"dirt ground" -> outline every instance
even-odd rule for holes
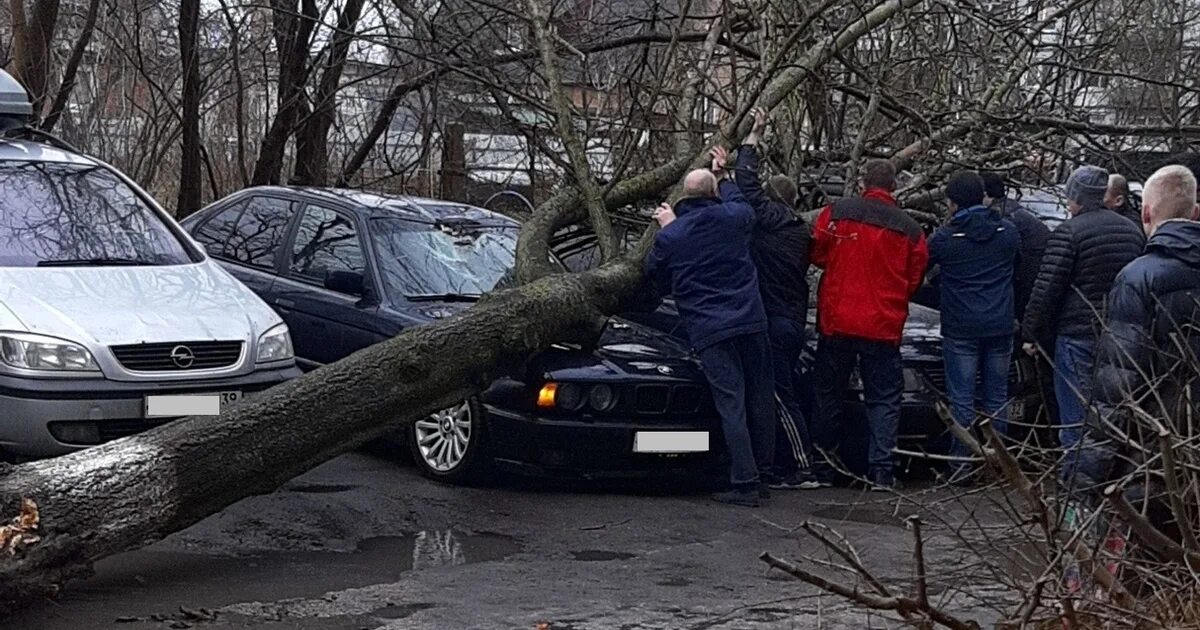
[[[807,519],[824,523],[845,534],[880,578],[903,589],[913,576],[912,540],[903,519],[916,510],[905,498],[846,489],[776,492],[768,506],[751,510],[712,503],[703,488],[675,483],[627,482],[617,485],[510,480],[488,488],[455,488],[421,478],[412,467],[377,454],[351,453],[319,467],[272,494],[250,498],[147,549],[116,556],[98,564],[95,577],[72,584],[58,601],[42,604],[1,622],[1,627],[50,630],[91,628],[306,629],[337,630],[420,628],[532,629],[545,622],[551,630],[759,628],[895,628],[894,620],[853,609],[844,602],[767,569],[757,556],[765,550],[790,558],[822,556],[815,541],[793,530]],[[949,607],[986,623],[996,617],[987,604],[995,588],[963,578],[958,569],[971,563],[971,554],[932,527],[926,550],[937,574],[930,591]],[[926,503],[938,500],[938,490],[908,489]],[[941,505],[939,518],[954,522],[955,503]]]

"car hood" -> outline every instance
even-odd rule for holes
[[[281,321],[273,311],[247,288],[210,260],[201,263],[175,266],[124,267],[0,268],[0,329],[31,332],[91,344],[105,345],[204,340],[240,340],[253,343],[258,335]]]
[[[560,344],[541,356],[541,369],[550,377],[560,379],[655,379],[672,378],[695,380],[703,378],[698,361],[685,344],[672,335],[620,317],[613,317],[608,320],[599,339],[591,352],[584,352],[582,348]]]

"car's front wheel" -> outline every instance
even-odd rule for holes
[[[473,484],[482,482],[490,471],[491,461],[486,442],[486,431],[484,427],[482,408],[475,400],[469,400],[434,413],[412,423],[408,440],[414,461],[419,470],[426,476],[444,482],[458,484]]]

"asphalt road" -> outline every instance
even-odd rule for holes
[[[94,578],[72,584],[58,601],[37,606],[0,623],[0,627],[77,630],[81,628],[320,629],[432,628],[533,629],[546,622],[551,630],[719,628],[865,628],[897,625],[768,569],[757,557],[763,550],[787,557],[826,557],[814,540],[794,530],[807,519],[827,524],[846,536],[883,581],[901,590],[911,587],[913,572],[911,536],[903,520],[917,509],[906,498],[845,489],[777,492],[767,507],[750,509],[713,504],[701,488],[629,481],[618,486],[512,481],[486,488],[453,488],[421,478],[411,467],[374,454],[352,453],[325,464],[269,495],[250,498],[149,548],[100,562]],[[995,616],[958,589],[986,596],[990,585],[965,579],[955,572],[973,555],[927,525],[933,594],[944,604],[986,622]],[[953,524],[961,504],[947,501],[934,517]],[[938,490],[907,490],[925,503],[939,500]]]

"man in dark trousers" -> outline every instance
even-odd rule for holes
[[[772,469],[775,427],[774,389],[767,331],[767,319],[759,289],[758,277],[750,252],[755,213],[724,169],[717,173],[702,169],[690,172],[684,179],[683,197],[673,209],[665,203],[654,214],[661,227],[646,261],[646,273],[661,293],[674,295],[685,330],[702,363],[722,426],[731,465],[731,490],[713,496],[718,501],[755,508],[769,494],[759,475]]]
[[[758,273],[760,289],[767,317],[776,395],[779,405],[776,439],[775,468],[768,480],[769,487],[778,489],[815,488],[819,485],[810,471],[811,445],[807,424],[797,397],[796,370],[804,345],[809,289],[807,281],[811,229],[795,212],[797,189],[795,182],[785,175],[773,175],[767,182],[765,189],[760,180],[758,145],[767,124],[766,110],[754,109],[754,126],[737,152],[734,171],[735,181],[756,213],[751,252]],[[728,157],[719,146],[713,153],[721,165]]]
[[[818,291],[818,331],[820,335],[814,372],[816,398],[813,430],[815,446],[832,456],[838,447],[844,401],[853,371],[858,368],[863,386],[869,426],[868,478],[874,490],[894,489],[895,444],[903,390],[900,344],[911,298],[921,285],[929,256],[922,228],[897,205],[894,196],[896,169],[888,160],[870,160],[864,165],[859,181],[863,196],[843,199],[822,210],[814,226],[811,262],[824,270]],[[816,456],[814,471],[821,485],[832,485],[835,470],[827,459]]]
[[[1130,221],[1105,207],[1103,201],[1108,185],[1108,172],[1096,166],[1083,166],[1072,173],[1065,187],[1070,217],[1052,232],[1031,298],[1022,321],[1025,352],[1036,354],[1035,344],[1048,332],[1055,334],[1055,394],[1059,411],[1059,442],[1063,450],[1072,451],[1080,439],[1086,408],[1091,400],[1092,372],[1096,345],[1107,294],[1120,270],[1140,255],[1145,241],[1144,233]]]
[[[976,423],[976,383],[982,403],[981,414],[991,419],[997,432],[1004,436],[1007,426],[1008,370],[1012,354],[1015,325],[1013,279],[1021,244],[1016,226],[985,205],[984,181],[975,172],[961,171],[951,176],[945,187],[951,215],[949,222],[935,232],[929,243],[930,267],[940,266],[938,281],[940,292],[942,347],[945,365],[947,395],[955,422],[968,430]],[[969,483],[974,472],[970,466],[956,463],[952,468],[949,482],[960,485]],[[951,453],[959,458],[972,455],[965,445],[955,438]]]
[[[1075,472],[1067,477],[1075,489],[1099,489],[1111,479],[1129,472],[1127,462],[1155,461],[1160,422],[1185,441],[1196,438],[1187,422],[1200,398],[1200,379],[1194,357],[1200,356],[1200,211],[1197,207],[1197,179],[1186,167],[1174,165],[1160,169],[1146,181],[1141,219],[1149,235],[1144,254],[1122,269],[1110,291],[1105,330],[1098,345],[1094,389],[1098,412],[1089,416]],[[1145,477],[1158,478],[1140,473],[1130,480],[1136,491],[1161,500],[1161,482],[1155,481],[1150,488],[1140,487]],[[1151,501],[1161,507],[1163,501]]]

